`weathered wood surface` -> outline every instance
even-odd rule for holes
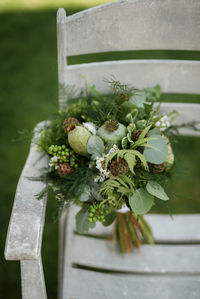
[[[200,214],[173,215],[173,221],[169,215],[157,215],[149,214],[145,216],[145,218],[151,226],[154,236],[155,241],[158,243],[168,242],[169,243],[196,243],[194,242],[200,243],[200,231],[196,228],[200,226]],[[89,234],[97,236],[108,236],[112,230],[112,226],[105,228],[102,224],[98,223],[95,228],[89,231]]]
[[[165,60],[123,60],[117,61],[91,63],[67,66],[65,69],[65,84],[74,85],[79,88],[85,89],[84,75],[86,78],[89,86],[95,85],[96,89],[100,92],[107,93],[111,91],[111,87],[105,83],[104,79],[108,79],[113,76],[122,83],[129,84],[138,88],[142,88],[151,87],[157,84],[161,84],[162,92],[173,93],[183,93],[200,94],[200,62],[198,61]]]
[[[21,274],[22,280],[21,278],[22,290],[22,298],[25,299],[47,299],[46,289],[45,284],[43,270],[41,259],[40,258],[37,260],[23,260],[20,262],[21,266]]]
[[[115,298],[124,299],[131,299],[135,298],[142,299],[200,299],[200,276],[184,275],[186,276],[174,275],[170,276],[166,275],[147,275],[113,274],[100,273],[96,272],[76,269],[73,269],[71,275],[71,281],[70,288],[66,290],[66,294],[63,299],[117,299]],[[167,251],[166,253],[166,259],[167,257]]]
[[[47,157],[43,153],[36,151],[34,143],[32,144],[30,152],[18,183],[8,231],[5,252],[5,258],[8,260],[37,259],[40,255],[41,250],[42,236],[44,223],[46,206],[46,196],[40,200],[36,200],[36,195],[43,190],[46,184],[40,181],[33,181],[28,178],[31,177],[37,177],[41,175],[40,169],[43,167],[47,167],[48,163]],[[35,133],[35,137],[38,136],[38,132],[45,123],[41,123],[36,128]]]
[[[152,229],[154,236],[155,242],[160,243],[185,243],[189,244],[192,243],[196,243],[200,244],[200,232],[197,227],[200,227],[200,214],[181,214],[173,215],[173,219],[169,215],[153,214],[148,214],[144,217],[150,225]],[[105,227],[99,222],[97,222],[96,227],[89,231],[89,235],[94,236],[105,236],[105,237],[109,236],[113,229],[113,226]],[[73,215],[71,219],[72,223],[75,228],[75,214],[79,211],[80,207],[75,207],[70,208],[70,214]]]
[[[148,299],[152,298],[159,299],[180,299],[184,298],[195,299],[199,298],[200,294],[200,245],[190,244],[194,242],[200,244],[200,235],[197,228],[200,222],[200,215],[175,215],[173,222],[168,215],[146,215],[147,220],[155,229],[158,240],[173,243],[153,246],[147,245],[142,246],[139,254],[136,249],[132,255],[122,255],[111,250],[105,240],[97,239],[92,237],[74,235],[74,216],[78,209],[77,207],[72,207],[69,211],[66,223],[67,233],[64,247],[65,255],[63,262],[64,268],[64,279],[61,299],[67,299],[76,298],[80,299],[115,298],[126,298],[130,299],[135,298]],[[112,228],[106,228],[97,224],[97,228],[91,230],[90,234],[101,235],[108,236]],[[91,271],[73,268],[72,265],[91,268]],[[115,273],[102,273],[98,271],[110,271]],[[184,245],[180,243],[188,243],[188,245]]]
[[[200,4],[199,0],[183,0],[150,0],[130,0],[126,1],[122,0],[105,5],[89,9],[66,18],[66,55],[77,55],[86,53],[90,53],[110,51],[150,49],[175,49],[196,50],[200,49],[200,24],[199,20],[200,10]]]
[[[200,245],[155,245],[157,246],[145,245],[141,246],[140,250],[133,249],[133,254],[129,254],[123,255],[119,253],[119,248],[112,250],[112,243],[109,241],[83,236],[76,235],[73,239],[73,243],[72,262],[78,265],[101,269],[126,272],[141,273],[183,273],[200,273]]]

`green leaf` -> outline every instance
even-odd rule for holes
[[[147,142],[151,140],[153,140],[153,138],[142,138],[144,139],[139,139],[135,142],[132,144],[131,145],[131,149],[135,148],[139,146],[143,146],[147,145]],[[149,147],[151,147],[150,145]]]
[[[141,130],[145,129],[147,122],[147,121],[143,119],[144,120],[138,120],[136,123],[136,128],[139,129],[143,129]]]
[[[148,135],[149,137],[153,135],[160,135],[161,131],[160,133],[160,129],[156,128],[153,129],[148,132]]]
[[[95,135],[92,135],[89,139],[87,145],[87,152],[92,155],[92,159],[96,159],[97,157],[101,157],[104,149],[104,144],[101,138]]]
[[[148,166],[145,156],[138,151],[136,150],[132,150],[133,153],[137,156],[138,156],[138,157],[143,165],[145,169],[148,169]]]
[[[150,125],[146,127],[142,132],[139,137],[139,139],[141,139],[145,138],[146,134],[147,134],[151,127],[151,125]]]
[[[136,189],[135,193],[130,195],[129,198],[129,203],[132,210],[135,214],[140,215],[145,214],[152,208],[154,201],[154,197],[145,190],[146,189],[141,188],[140,189]]]
[[[127,137],[123,137],[122,141],[121,142],[122,148],[125,149],[128,147],[128,138]]]
[[[95,227],[95,223],[92,223],[88,222],[88,216],[89,214],[88,207],[83,207],[76,215],[76,229],[78,233],[82,234],[87,233],[89,229]]]
[[[129,102],[137,106],[138,107],[139,107],[143,108],[143,103],[147,102],[146,101],[146,93],[143,91],[137,91],[137,92],[133,94],[129,100]]]
[[[128,133],[132,133],[135,129],[136,128],[135,124],[131,123],[127,126],[127,129]]]
[[[133,171],[136,162],[135,155],[130,152],[127,152],[124,157],[124,158],[126,161],[131,172],[134,174],[134,169]]]
[[[163,188],[160,184],[155,181],[149,181],[146,186],[147,191],[152,195],[153,195],[158,198],[165,201],[168,200],[169,200],[169,198],[165,192]]]
[[[112,224],[116,218],[116,213],[117,212],[113,211],[112,212],[105,216],[105,222],[103,222],[103,226],[108,226]]]
[[[159,135],[151,135],[151,138],[155,138],[152,140],[148,141],[148,143],[146,143],[152,147],[150,148],[148,148],[146,147],[143,153],[144,156],[148,162],[156,164],[160,164],[164,162],[167,159],[168,155],[168,146],[165,140]]]
[[[83,190],[78,199],[82,202],[84,202],[88,201],[91,193],[90,191],[90,187],[89,186],[85,186]]]
[[[135,104],[132,103],[128,101],[125,102],[121,105],[125,110],[129,111],[135,108]]]

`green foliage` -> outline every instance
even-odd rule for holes
[[[127,150],[123,149],[125,150],[119,150],[112,153],[107,157],[105,165],[106,169],[108,166],[108,165],[115,156],[116,156],[117,159],[121,158],[125,159],[128,164],[129,168],[132,173],[134,173],[134,166],[135,166],[137,161],[136,158],[138,158],[142,164],[145,169],[148,170],[148,165],[146,160],[144,156],[139,151],[135,150]]]
[[[152,195],[160,199],[165,201],[168,200],[169,200],[169,198],[165,192],[162,186],[158,183],[154,181],[149,181],[146,186],[146,190]]]
[[[142,108],[144,107],[143,105],[146,101],[146,95],[145,91],[138,91],[136,92],[130,97],[129,102],[133,104],[138,107]]]
[[[116,176],[103,182],[99,190],[99,194],[104,198],[108,199],[108,201],[112,203],[115,207],[117,207],[119,202],[121,198],[122,200],[125,195],[127,198],[130,192],[134,192],[134,180],[125,175],[121,175],[123,176]]]
[[[103,223],[104,226],[109,226],[110,225],[115,221],[116,217],[116,211],[113,210],[112,212],[108,213],[105,217],[105,221]]]
[[[92,158],[94,161],[97,157],[101,157],[103,153],[104,148],[104,144],[101,138],[95,135],[92,135],[89,139],[87,145],[87,149],[88,153],[92,155],[91,159]]]
[[[140,215],[147,213],[152,207],[154,202],[154,197],[145,190],[146,189],[141,188],[140,189],[136,189],[134,193],[129,196],[129,203],[132,210],[135,214]]]
[[[168,146],[165,140],[159,135],[151,135],[151,140],[149,140],[147,144],[151,147],[146,147],[143,153],[144,155],[144,156],[148,162],[156,164],[160,164],[164,162],[167,158],[168,154]]]
[[[89,211],[88,210],[88,206],[83,206],[80,211],[76,214],[76,229],[78,233],[82,234],[87,233],[90,228],[94,228],[95,227],[95,223],[90,223],[88,220]]]
[[[90,186],[86,185],[85,186],[85,187],[82,192],[78,198],[79,201],[83,202],[87,202],[89,199],[91,194],[90,191]]]

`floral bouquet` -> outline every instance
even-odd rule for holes
[[[76,216],[76,231],[82,234],[87,233],[89,229],[95,227],[96,222],[101,222],[104,226],[108,226],[115,222],[112,239],[119,242],[121,252],[132,252],[132,246],[139,248],[142,242],[153,244],[153,236],[150,227],[143,217],[155,205],[158,200],[169,201],[167,190],[164,190],[165,183],[168,179],[174,162],[174,155],[167,135],[170,130],[171,124],[177,113],[173,111],[167,114],[159,114],[160,86],[140,90],[124,85],[117,81],[111,79],[110,83],[112,90],[108,95],[100,94],[93,85],[91,90],[86,89],[86,96],[80,92],[75,99],[70,100],[66,111],[58,111],[41,133],[37,144],[39,149],[45,152],[49,158],[49,168],[45,170],[39,178],[48,181],[48,188],[52,188],[60,210],[73,204],[80,206],[80,210]],[[41,198],[46,190],[37,196]]]

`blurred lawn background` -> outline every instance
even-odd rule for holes
[[[83,0],[0,0],[0,53],[1,61],[0,66],[1,70],[0,75],[1,126],[0,167],[0,186],[1,194],[0,209],[1,213],[0,220],[1,233],[0,238],[1,261],[0,272],[0,299],[16,299],[21,298],[20,287],[20,270],[18,262],[5,262],[3,255],[6,233],[14,197],[17,181],[29,150],[29,143],[15,140],[19,138],[18,132],[25,129],[31,130],[38,121],[45,120],[57,107],[57,63],[56,40],[56,11],[58,7],[65,7],[68,15],[95,5],[111,1]],[[200,155],[199,151],[200,145],[200,139],[188,137],[180,138],[178,143],[173,146],[177,156],[177,173],[176,178],[171,187],[171,192],[174,196],[170,206],[171,213],[200,213],[200,189],[199,185],[200,173]],[[48,204],[43,246],[43,259],[48,295],[50,299],[56,298],[57,290],[58,226],[52,220],[52,214],[55,207],[55,203],[50,196]],[[134,51],[136,52],[107,53],[74,57],[69,58],[69,64],[103,60],[155,58],[162,59],[181,59],[200,60],[200,52],[174,51]],[[196,95],[165,95],[161,96],[164,101],[192,102],[200,103],[200,97]]]

